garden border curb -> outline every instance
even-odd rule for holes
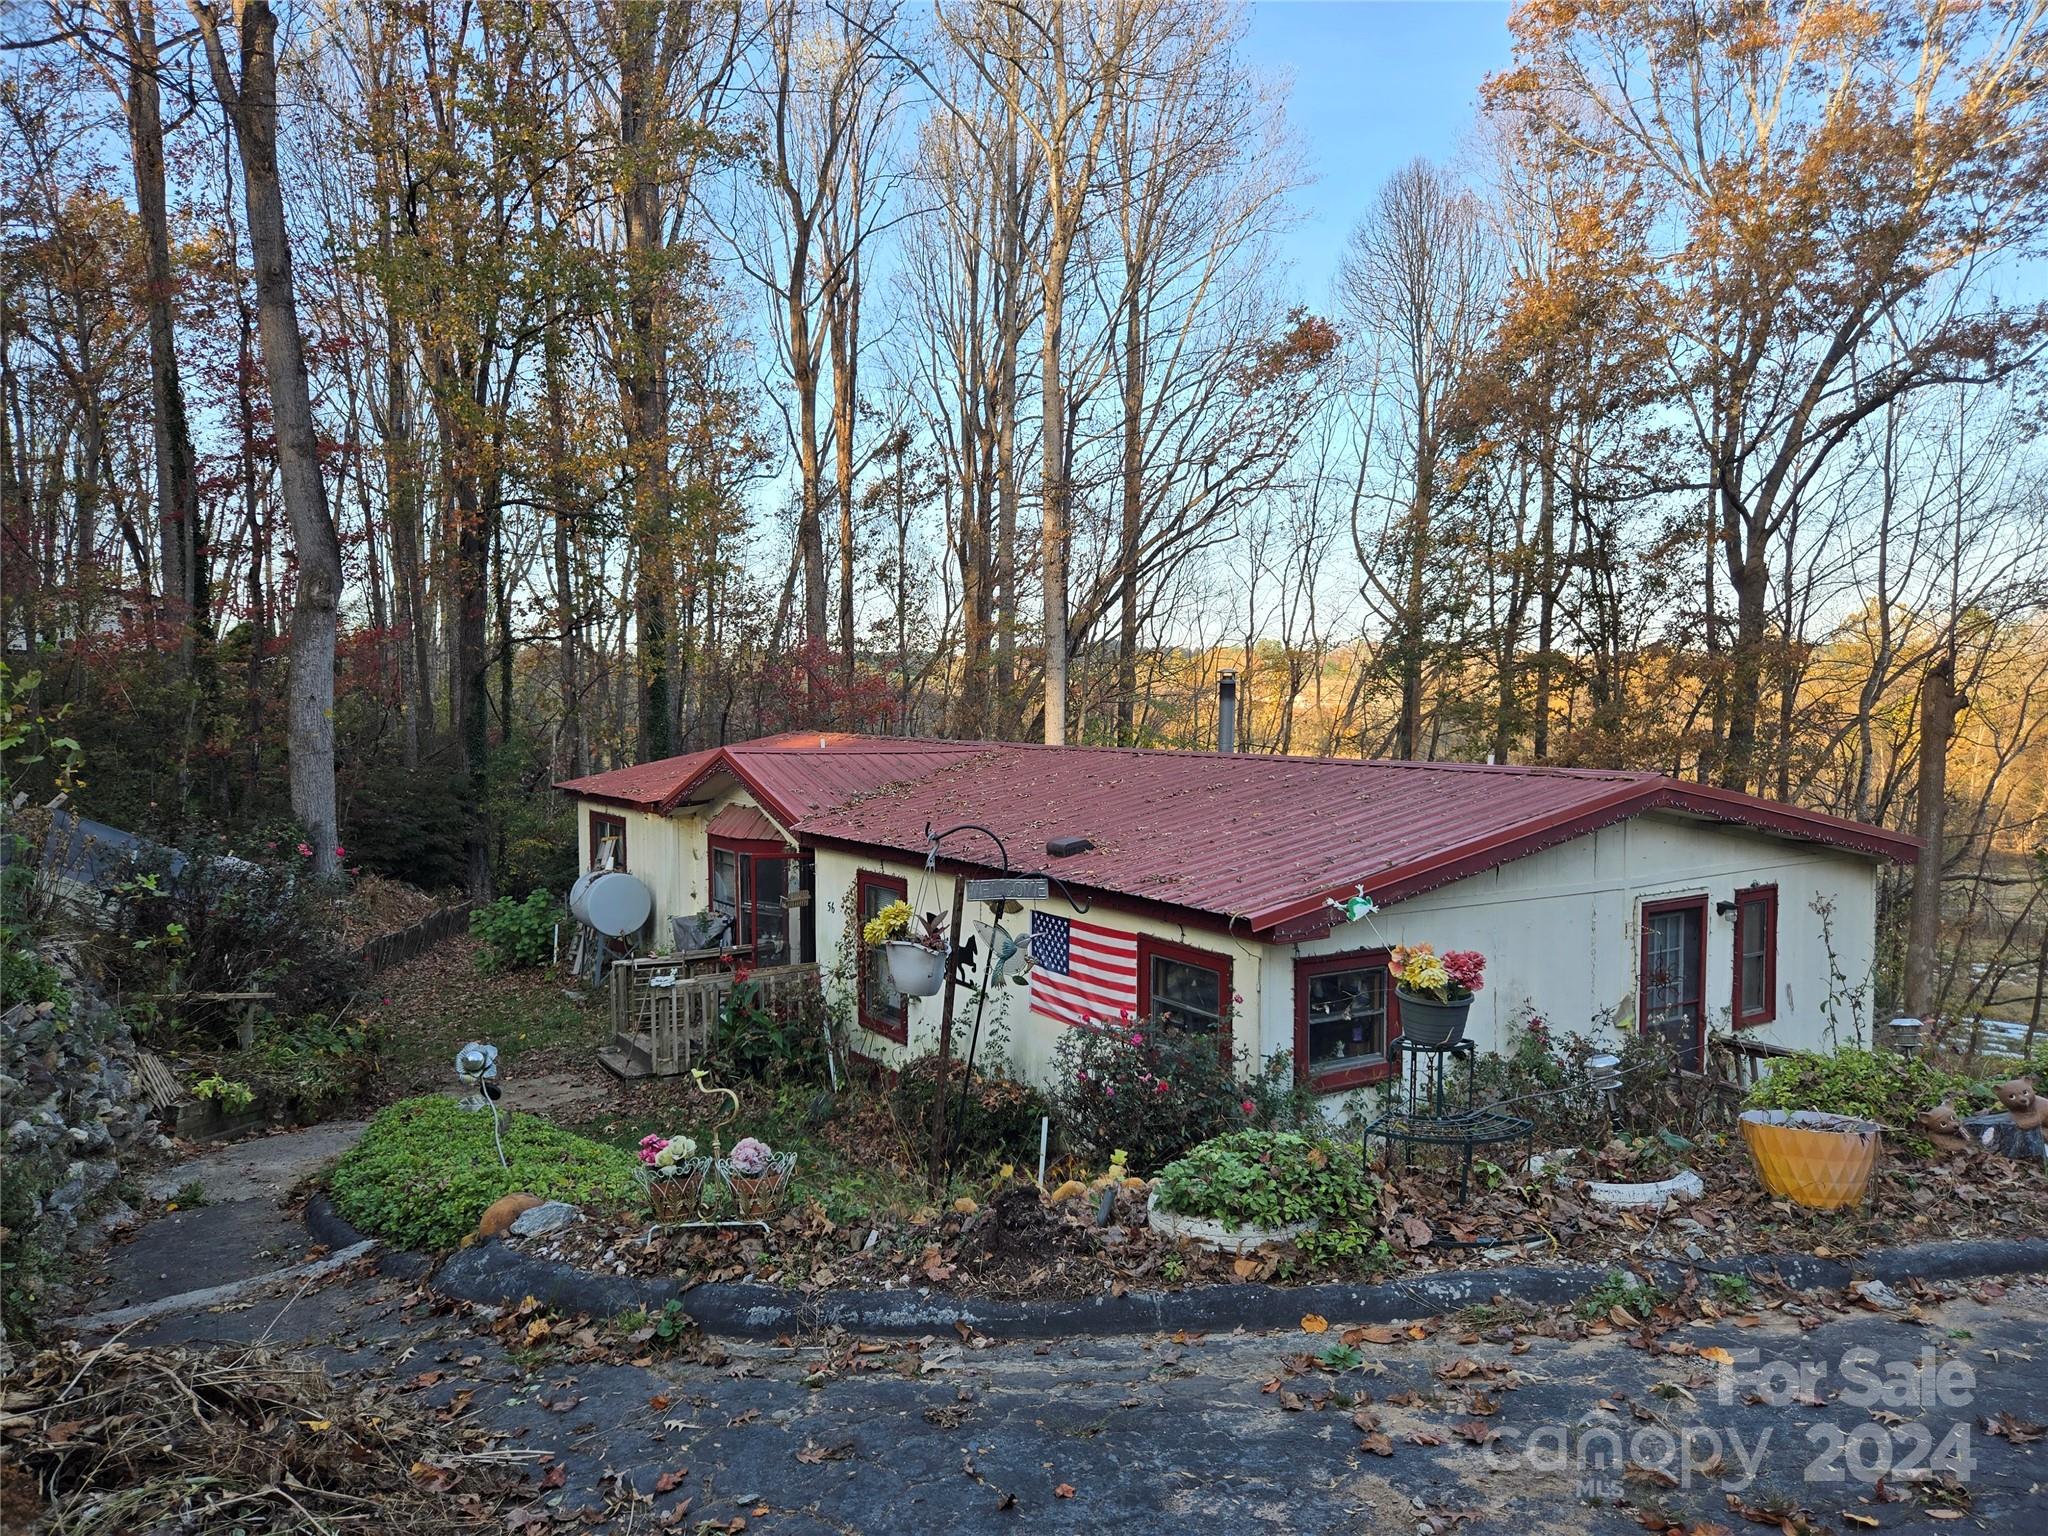
[[[1571,1304],[1593,1291],[1617,1265],[1522,1266],[1448,1271],[1372,1283],[1329,1283],[1294,1287],[1248,1284],[1037,1301],[996,1300],[920,1289],[803,1293],[763,1284],[710,1283],[687,1288],[671,1280],[600,1274],[516,1251],[498,1240],[484,1240],[447,1256],[432,1277],[433,1288],[458,1299],[489,1305],[514,1305],[528,1296],[560,1310],[607,1316],[679,1301],[697,1325],[710,1334],[769,1336],[833,1327],[861,1334],[916,1336],[951,1332],[960,1324],[993,1337],[1031,1338],[1293,1328],[1309,1312],[1349,1325],[1435,1316],[1501,1298],[1542,1306]],[[1895,1283],[2048,1273],[2048,1239],[1957,1241],[1872,1250],[1851,1261],[1783,1253],[1689,1265],[1654,1260],[1641,1271],[1662,1287],[1677,1289],[1688,1271],[1773,1278],[1795,1289],[1840,1288],[1858,1279]],[[305,1221],[316,1237],[338,1248],[362,1239],[321,1194],[308,1201]],[[429,1265],[422,1255],[393,1250],[379,1267],[416,1274]]]

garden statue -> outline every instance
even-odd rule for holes
[[[2022,1077],[1994,1085],[1994,1091],[2003,1112],[1971,1116],[1963,1123],[1966,1132],[1978,1138],[1982,1144],[2003,1155],[2025,1161],[2048,1160],[2048,1099],[2037,1092],[2032,1078]]]
[[[2012,1116],[2012,1123],[2017,1130],[2040,1132],[2048,1122],[2048,1098],[2038,1093],[2030,1076],[2014,1079],[1995,1085],[1994,1091],[2001,1104]]]
[[[1944,1102],[1933,1109],[1921,1112],[1916,1118],[1916,1126],[1926,1133],[1928,1139],[1939,1154],[1948,1155],[1972,1150],[1974,1144],[1965,1133],[1951,1102]]]

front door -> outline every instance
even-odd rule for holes
[[[1643,909],[1638,1013],[1644,1029],[1665,1038],[1683,1069],[1697,1071],[1700,1067],[1705,1031],[1704,995],[1706,898],[1702,897],[1646,904]]]

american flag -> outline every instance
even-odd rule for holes
[[[1114,1018],[1137,1009],[1137,940],[1134,936],[1040,911],[1032,912],[1030,998],[1034,1010],[1070,1024],[1088,1024]]]

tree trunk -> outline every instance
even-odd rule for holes
[[[1957,714],[1968,702],[1955,688],[1953,658],[1945,658],[1929,666],[1919,690],[1920,732],[1915,833],[1925,842],[1915,863],[1903,986],[1905,1010],[1913,1016],[1929,1020],[1934,1006],[1933,983],[1941,920],[1940,901],[1943,870],[1947,749],[1953,738]]]
[[[314,848],[314,874],[325,877],[336,870],[337,823],[333,720],[335,657],[341,577],[338,541],[322,481],[306,365],[296,312],[289,244],[277,163],[276,20],[266,0],[243,0],[238,19],[240,82],[232,75],[210,6],[188,0],[201,27],[216,93],[235,128],[244,178],[246,212],[258,299],[258,328],[271,401],[281,490],[293,536],[297,570],[290,645],[288,712],[290,791],[293,812]]]
[[[838,619],[839,669],[843,685],[850,690],[855,676],[854,430],[858,367],[859,277],[857,269],[849,271],[828,309],[834,394],[832,421],[834,434],[838,525]]]
[[[1041,559],[1043,594],[1044,709],[1043,738],[1047,745],[1065,745],[1067,728],[1067,538],[1068,494],[1064,437],[1066,423],[1061,352],[1065,249],[1056,248],[1049,258],[1045,288],[1041,363],[1042,421],[1042,506]]]
[[[203,568],[196,462],[188,423],[175,344],[174,309],[175,282],[170,253],[155,0],[138,0],[132,13],[123,7],[120,19],[131,32],[126,41],[128,60],[127,112],[138,217],[144,242],[159,540],[159,590],[166,620],[178,626],[180,668],[191,671],[199,636],[210,629],[208,585]]]

